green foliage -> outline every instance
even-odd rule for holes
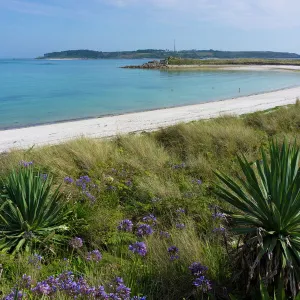
[[[269,148],[269,159],[265,150],[261,149],[262,160],[258,160],[254,163],[249,163],[245,157],[238,157],[243,176],[236,181],[224,174],[216,173],[226,187],[220,186],[217,192],[219,197],[233,206],[236,210],[228,212],[235,226],[233,229],[236,233],[245,235],[245,243],[249,252],[255,251],[255,255],[247,253],[248,264],[250,264],[250,275],[249,282],[255,274],[260,273],[267,282],[272,283],[281,273],[289,282],[291,290],[294,296],[299,288],[300,278],[300,174],[299,166],[300,150],[296,145],[290,145],[284,141],[281,147],[277,142],[271,142]]]
[[[69,216],[71,212],[61,200],[62,195],[59,190],[59,186],[54,192],[51,191],[52,181],[52,177],[43,178],[41,173],[35,171],[30,165],[26,167],[21,167],[17,170],[13,170],[7,177],[3,184],[3,189],[1,193],[0,212],[0,250],[15,253],[24,249],[28,251],[38,246],[44,246],[52,244],[60,243],[65,239],[65,235],[69,229],[68,222]]]

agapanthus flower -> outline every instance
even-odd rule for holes
[[[33,161],[27,161],[29,162],[25,161],[21,161],[20,164],[21,166],[25,167],[29,167],[33,165]]]
[[[125,183],[126,186],[131,187],[133,184],[131,180],[126,180]]]
[[[226,215],[224,213],[218,212],[216,212],[212,214],[212,217],[215,219],[226,219]]]
[[[133,296],[135,297],[131,298],[131,300],[146,300],[146,296]]]
[[[184,162],[180,164],[176,164],[171,167],[174,169],[182,169],[186,167],[186,165]]]
[[[181,223],[177,223],[179,224],[176,224],[176,228],[179,229],[184,229],[185,228],[185,224]]]
[[[212,289],[211,283],[207,278],[206,280],[205,276],[200,276],[200,277],[195,279],[193,283],[194,286],[200,289],[201,289],[202,292],[206,292]]]
[[[221,226],[219,227],[217,227],[213,229],[213,232],[216,233],[224,233],[225,232],[225,228]]]
[[[24,299],[24,295],[22,291],[20,291],[12,290],[10,294],[4,297],[3,300],[19,300]]]
[[[95,202],[96,199],[95,196],[93,196],[90,192],[86,191],[84,191],[83,194],[93,202]]]
[[[185,209],[181,208],[180,208],[176,210],[176,213],[179,214],[184,214],[185,213]]]
[[[87,183],[88,185],[91,181],[90,177],[87,175],[83,176],[80,177],[80,178],[76,180],[76,184],[79,188],[80,186],[83,191],[86,190],[87,186]]]
[[[86,260],[91,261],[99,262],[102,258],[102,254],[101,253],[98,249],[96,249],[92,251],[87,253],[86,258]]]
[[[75,249],[81,248],[83,245],[83,240],[81,238],[77,237],[76,237],[72,239],[71,239],[69,243],[71,247],[73,247]]]
[[[166,231],[160,231],[160,236],[164,238],[168,238],[167,239],[171,237],[170,233]]]
[[[28,263],[34,266],[35,268],[40,269],[41,267],[42,256],[41,256],[37,254],[33,254],[35,255],[30,256],[28,260]]]
[[[190,272],[191,270],[192,275],[197,276],[203,275],[207,272],[208,268],[209,267],[204,266],[200,263],[199,262],[195,262],[193,263],[189,266]]]
[[[136,254],[137,254],[144,257],[145,255],[146,257],[147,251],[147,247],[145,243],[143,242],[137,242],[129,246],[129,250]]]
[[[131,220],[127,219],[124,219],[126,220],[122,220],[119,224],[118,227],[117,227],[119,231],[132,232],[133,226],[133,222]]]
[[[200,185],[203,183],[201,179],[194,179],[193,178],[192,183]]]
[[[168,248],[168,252],[170,257],[170,261],[171,259],[172,261],[178,259],[179,259],[179,250],[176,246],[172,246]]]
[[[149,214],[148,216],[143,217],[143,218],[142,220],[146,223],[153,225],[156,225],[157,221],[157,219],[153,214]]]
[[[53,291],[51,287],[48,283],[44,282],[38,282],[37,284],[32,290],[33,293],[43,296],[41,295],[50,295]]]
[[[67,176],[64,178],[64,182],[68,184],[72,184],[74,181],[74,179],[69,176]]]
[[[26,288],[26,289],[30,288],[32,283],[32,279],[31,276],[24,274],[23,274],[21,279],[19,287],[22,289],[22,288]]]
[[[48,174],[40,174],[41,179],[44,181],[46,181],[48,177]]]
[[[151,235],[153,232],[153,230],[151,226],[147,224],[140,224],[137,229],[137,233],[136,231],[137,236],[142,237],[147,235]]]

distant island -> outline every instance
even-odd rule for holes
[[[88,50],[71,50],[47,53],[36,59],[140,59],[144,58],[155,59],[165,59],[171,57],[186,59],[186,58],[193,59],[300,59],[300,55],[295,53],[263,51],[228,51],[206,50],[191,50],[173,51],[165,50],[146,49],[142,50],[111,52],[107,52]]]

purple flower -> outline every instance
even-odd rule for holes
[[[179,250],[176,246],[172,246],[168,248],[168,252],[170,256],[170,260],[172,261],[178,259],[179,259]]]
[[[131,220],[127,219],[126,219],[124,220],[123,220],[119,223],[118,228],[119,231],[130,232],[132,232],[133,226],[133,224]]]
[[[167,239],[171,237],[169,233],[165,231],[161,231],[160,234],[161,237],[166,238],[167,238]]]
[[[136,254],[137,254],[144,257],[145,255],[146,257],[147,251],[147,247],[145,243],[143,242],[138,242],[134,243],[135,244],[129,246],[129,250]]]
[[[48,177],[48,174],[40,174],[41,179],[44,181],[46,181]]]
[[[209,267],[204,266],[200,263],[199,262],[195,262],[189,266],[190,272],[191,270],[192,275],[197,276],[203,275],[207,272],[208,268]]]
[[[156,225],[157,220],[155,216],[152,214],[149,215],[144,217],[143,218],[142,220],[146,223],[153,225],[153,226]]]
[[[32,161],[26,162],[28,161],[23,161],[23,159],[20,163],[20,165],[26,168],[27,167],[29,167],[33,165],[33,162]]]
[[[131,180],[127,180],[126,182],[125,180],[125,185],[129,187],[131,187],[133,184]]]
[[[184,162],[180,164],[176,164],[171,167],[174,169],[182,169],[186,167],[186,165]]]
[[[75,249],[81,248],[83,245],[83,240],[81,238],[77,237],[76,237],[72,239],[71,239],[69,243],[71,247],[73,247]]]
[[[38,282],[38,284],[32,289],[32,293],[33,292],[39,295],[47,295],[51,294],[52,290],[51,286],[48,283],[44,282]]]
[[[177,224],[176,223],[176,228],[179,229],[184,229],[185,228],[185,224],[181,223]]]
[[[185,209],[181,208],[180,208],[176,210],[176,213],[179,214],[185,214]]]
[[[216,212],[212,214],[212,217],[215,219],[226,219],[226,215],[224,213],[218,212]]]
[[[153,232],[153,230],[151,226],[147,224],[140,224],[137,229],[137,236],[142,237],[146,235],[151,235]]]
[[[37,254],[33,254],[35,255],[30,256],[28,260],[28,263],[34,266],[35,268],[40,269],[41,267],[42,256],[41,256]]]
[[[95,202],[96,199],[95,196],[93,196],[90,192],[86,191],[84,191],[83,194],[93,202]]]
[[[67,175],[64,179],[64,182],[68,184],[72,184],[74,181],[74,179],[68,176]]]
[[[203,183],[201,179],[193,179],[192,182],[193,183],[200,185]]]
[[[26,288],[26,289],[30,288],[32,283],[32,279],[31,276],[29,276],[25,274],[21,276],[23,277],[22,278],[20,284],[20,288]]]
[[[19,300],[23,299],[23,297],[24,295],[22,291],[12,290],[11,293],[3,298],[5,300]]]
[[[95,250],[94,250],[90,252],[87,253],[86,258],[89,261],[93,261],[98,262],[102,259],[102,255],[98,249],[97,249]]]
[[[206,280],[205,276],[200,276],[200,277],[195,279],[193,283],[194,286],[202,290],[202,292],[206,292],[212,289],[211,284],[211,283],[207,278]]]
[[[87,183],[88,185],[91,181],[90,177],[86,175],[85,176],[81,176],[80,178],[76,180],[76,184],[79,188],[80,186],[82,190],[85,191],[87,187]]]
[[[217,227],[213,229],[213,232],[216,233],[221,233],[225,232],[225,228],[221,226],[219,227]]]
[[[131,300],[146,300],[146,296],[133,296],[135,297],[131,298]]]

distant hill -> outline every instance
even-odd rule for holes
[[[163,59],[171,56],[175,57],[197,59],[230,59],[247,58],[270,59],[300,59],[300,55],[294,53],[282,52],[260,51],[227,51],[205,50],[193,50],[171,51],[165,50],[146,49],[142,50],[113,52],[107,52],[88,50],[70,50],[58,52],[45,53],[42,57],[38,57],[38,59],[110,59],[116,58],[125,59],[139,59],[144,58]]]

